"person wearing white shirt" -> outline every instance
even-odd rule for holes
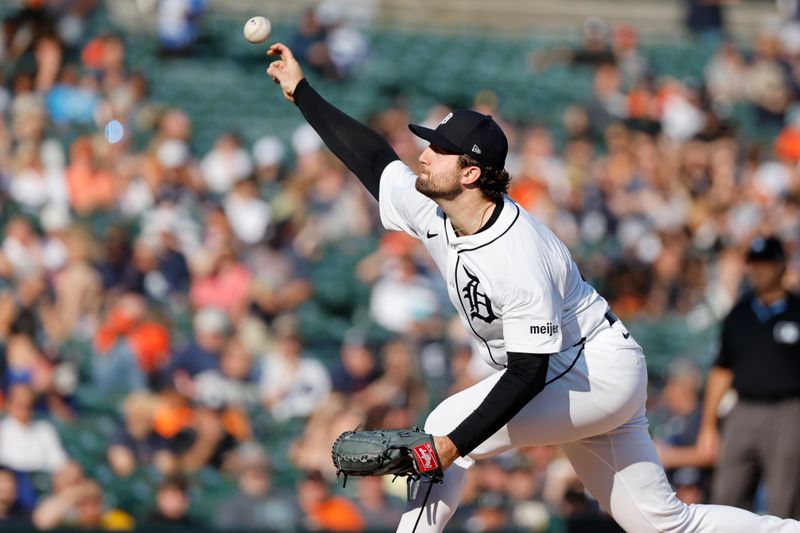
[[[263,402],[275,420],[284,421],[294,418],[308,417],[325,401],[331,390],[331,381],[327,370],[320,361],[302,356],[302,344],[294,329],[281,331],[281,317],[276,320],[278,333],[277,350],[266,356],[263,363],[260,387]]]
[[[28,385],[18,384],[10,388],[7,403],[7,416],[0,421],[0,465],[22,472],[44,472],[53,473],[66,465],[68,458],[53,424],[45,420],[34,420],[33,415],[36,394]]]

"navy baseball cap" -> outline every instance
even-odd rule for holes
[[[774,262],[781,262],[785,260],[785,254],[782,242],[773,236],[762,238],[760,237],[753,240],[747,252],[746,259],[749,262],[757,261]]]
[[[434,145],[450,152],[467,155],[471,157],[483,165],[498,170],[503,170],[508,150],[507,138],[499,126],[491,117],[472,110],[457,110],[448,114],[434,130],[420,125],[410,124],[409,129],[417,136]]]

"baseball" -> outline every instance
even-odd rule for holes
[[[243,30],[244,37],[251,43],[257,44],[265,42],[268,38],[271,32],[271,24],[270,20],[262,16],[256,16],[249,19],[245,24]]]

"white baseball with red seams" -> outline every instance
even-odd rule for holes
[[[758,515],[740,509],[714,505],[687,505],[678,499],[665,475],[649,433],[645,411],[647,372],[643,351],[594,288],[583,280],[567,248],[548,228],[506,196],[499,217],[485,231],[459,237],[441,207],[415,189],[416,174],[400,160],[386,166],[380,180],[380,215],[386,229],[403,231],[419,239],[432,256],[447,283],[448,294],[482,358],[497,371],[480,382],[444,400],[427,418],[425,431],[434,435],[448,435],[482,403],[504,372],[508,352],[550,354],[546,387],[501,429],[466,456],[458,459],[444,472],[444,483],[430,485],[430,492],[420,490],[406,508],[397,531],[411,532],[420,516],[417,532],[440,532],[457,509],[468,470],[476,459],[492,456],[512,448],[535,445],[560,445],[588,490],[626,531],[641,533],[673,532],[730,533],[800,533],[800,522]],[[423,449],[414,451],[425,465]]]
[[[258,44],[265,42],[271,33],[272,26],[270,20],[262,16],[256,16],[249,19],[245,24],[243,30],[244,37],[251,43]]]

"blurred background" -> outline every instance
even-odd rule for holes
[[[744,253],[754,236],[777,234],[788,251],[787,286],[797,289],[800,216],[800,11],[797,0],[538,1],[306,0],[0,0],[0,528],[158,530],[360,531],[394,530],[405,499],[405,482],[381,478],[353,479],[342,489],[330,460],[330,443],[344,429],[420,425],[438,401],[482,378],[490,370],[475,358],[432,261],[414,239],[381,230],[375,203],[265,75],[265,47],[243,40],[242,23],[255,14],[273,19],[273,38],[292,46],[313,85],[335,104],[380,131],[412,168],[422,147],[405,126],[411,121],[435,124],[453,107],[471,107],[495,116],[510,138],[511,197],[550,226],[569,247],[581,269],[645,348],[650,372],[649,419],[677,494],[687,502],[707,502],[713,461],[669,459],[695,446],[705,373],[715,359],[719,325],[746,286]],[[616,531],[556,447],[532,447],[508,453],[473,467],[451,531]]]

